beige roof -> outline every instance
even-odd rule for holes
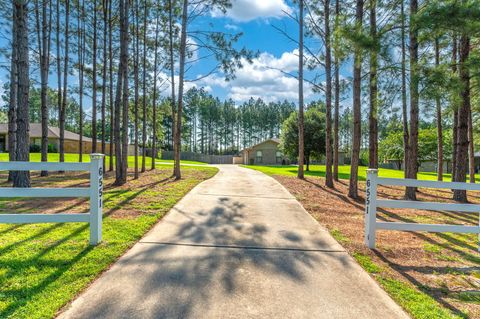
[[[242,153],[243,151],[252,149],[262,144],[269,142],[273,142],[277,144],[280,144],[280,139],[276,138],[270,138],[272,139],[268,139],[263,141],[259,143],[244,149],[245,150],[241,150]]]
[[[30,123],[30,138],[42,138],[41,127],[41,123]],[[58,127],[54,127],[48,126],[48,138],[59,139],[60,137],[60,131]],[[64,136],[65,140],[69,140],[78,141],[80,140],[80,135],[70,131],[64,130]],[[0,134],[8,134],[8,124],[0,124]],[[83,141],[91,143],[92,139],[84,136]]]

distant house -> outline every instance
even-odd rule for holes
[[[438,165],[437,161],[430,160],[418,161],[418,172],[437,172]],[[386,161],[380,165],[380,167],[389,169],[404,170],[405,168],[404,161],[397,159],[391,159]],[[451,173],[452,164],[449,158],[445,158],[443,162],[443,173]],[[477,163],[477,158],[476,161]]]
[[[280,140],[278,139],[269,139],[251,147],[245,149],[241,151],[241,156],[243,160],[243,164],[248,165],[285,165],[289,164],[289,159],[283,154],[279,148]]]
[[[80,135],[77,134],[70,131],[65,130],[64,137],[64,143],[65,153],[79,153],[80,147],[79,148]],[[30,145],[41,145],[41,139],[42,135],[41,124],[37,123],[30,123]],[[60,139],[60,128],[48,126],[48,144],[58,151]],[[0,124],[0,152],[8,152],[8,124]],[[83,152],[87,154],[92,152],[92,139],[84,136],[82,140],[83,148]],[[101,151],[101,142],[97,142],[97,151]],[[109,145],[107,142],[107,152],[107,156],[109,152]]]

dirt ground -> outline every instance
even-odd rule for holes
[[[347,197],[348,189],[347,181],[336,182],[336,189],[325,188],[323,178],[308,177],[303,182],[294,177],[273,176],[281,183],[302,203],[307,211],[331,232],[352,255],[359,254],[367,255],[387,273],[397,279],[410,284],[433,297],[443,306],[458,314],[462,312],[473,318],[480,318],[480,256],[478,252],[478,236],[474,234],[459,234],[443,233],[435,234],[420,232],[377,231],[377,250],[370,251],[364,244],[364,198],[355,201]],[[478,225],[479,219],[478,213],[463,213],[422,211],[409,209],[380,209],[377,214],[378,220],[404,222],[418,222],[434,224],[455,224]],[[436,201],[449,202],[452,194],[450,190],[429,190],[421,189],[418,194],[418,199],[424,201]],[[380,198],[402,199],[404,191],[401,187],[383,187],[378,188]],[[469,193],[469,199],[473,202],[480,203],[480,193]],[[359,193],[365,194],[365,183],[360,183]]]

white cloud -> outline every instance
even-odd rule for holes
[[[293,11],[287,4],[284,0],[233,0],[231,8],[227,10],[226,16],[227,16],[237,21],[245,22],[253,20],[259,18],[279,18],[284,16],[286,11],[289,13]],[[225,16],[224,14],[218,10],[211,13],[215,17]]]
[[[289,72],[298,69],[299,57],[298,59],[299,54],[298,49],[295,49],[291,52],[284,52],[279,59],[276,58],[271,54],[265,52],[259,55],[258,62],[255,61],[254,64],[257,63],[257,65],[265,65],[269,67],[281,70],[285,72]]]
[[[296,73],[298,66],[298,53],[295,49],[294,51],[283,53],[281,57],[277,58],[271,54],[267,53],[262,53],[258,58],[254,59],[252,65],[243,60],[244,67],[236,72],[236,78],[229,82],[225,82],[220,76],[210,76],[202,80],[199,84],[211,87],[221,87],[227,90],[227,97],[239,102],[247,101],[251,98],[261,98],[267,102],[285,100],[297,101],[298,97],[298,82],[296,78],[285,73]],[[305,82],[305,99],[313,95],[311,86]]]
[[[224,29],[236,31],[240,29],[239,28],[237,25],[231,24],[226,24],[224,27],[226,28]]]
[[[160,72],[158,75],[158,82],[157,84],[160,91],[160,95],[165,96],[165,97],[170,96],[171,92],[171,83],[170,79],[171,79],[170,75],[164,72]],[[192,88],[196,88],[197,86],[198,85],[194,82],[190,82],[186,81],[184,83],[184,92],[185,92]],[[179,79],[178,75],[175,75],[174,77],[176,92],[176,96],[178,96],[178,87]],[[210,90],[211,92],[211,87],[207,87],[205,84],[204,89],[208,91]],[[152,83],[150,84],[153,84],[153,80]]]

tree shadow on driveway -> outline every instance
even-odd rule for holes
[[[192,318],[205,315],[207,313],[220,315],[239,310],[231,307],[249,308],[249,304],[262,303],[268,298],[285,293],[283,287],[301,287],[309,280],[313,269],[320,273],[326,269],[326,260],[334,259],[340,267],[351,267],[348,257],[343,251],[332,251],[319,255],[326,249],[301,249],[302,245],[310,247],[322,244],[318,241],[312,243],[293,230],[289,230],[282,235],[283,241],[273,244],[268,238],[272,233],[267,224],[257,223],[249,223],[246,218],[247,209],[242,203],[227,197],[220,197],[211,210],[198,210],[192,214],[177,209],[170,220],[182,220],[167,241],[154,241],[148,236],[122,258],[82,297],[75,309],[82,311],[80,318]],[[163,227],[158,227],[155,232],[161,232]],[[259,300],[246,300],[254,296]],[[293,248],[287,243],[293,243],[297,248]],[[164,229],[171,226],[166,223]]]

